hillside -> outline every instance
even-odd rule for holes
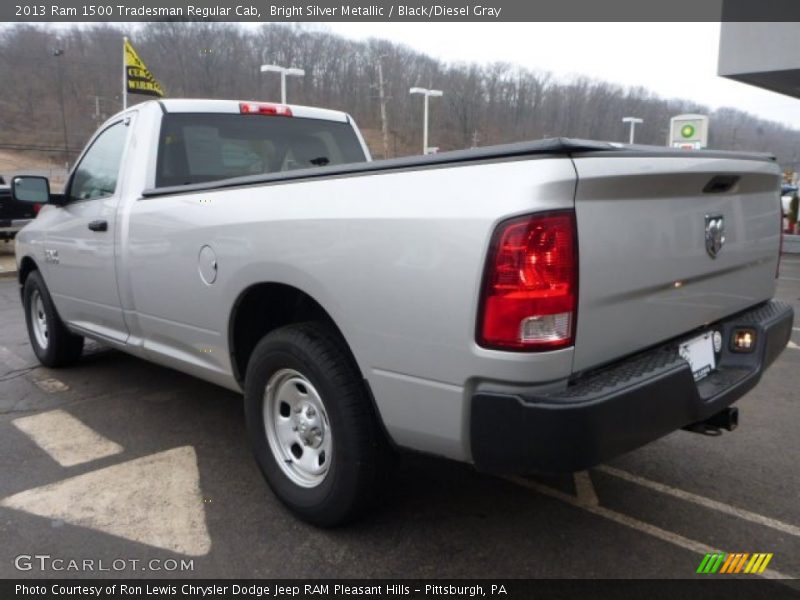
[[[0,150],[0,175],[3,175],[8,183],[10,182],[10,176],[16,173],[37,174],[48,176],[52,183],[59,184],[63,183],[64,179],[64,167],[28,152],[17,152],[4,150]]]
[[[365,131],[375,157],[383,156],[377,63],[382,65],[390,137],[389,156],[419,153],[422,145],[422,98],[407,93],[411,85],[443,89],[444,97],[430,100],[430,144],[445,150],[559,136],[618,141],[628,139],[622,116],[635,115],[645,120],[636,130],[638,143],[664,145],[671,116],[691,111],[710,115],[710,148],[774,152],[784,167],[800,167],[800,153],[797,148],[798,131],[728,107],[713,111],[689,100],[661,98],[642,88],[629,88],[585,77],[565,79],[556,73],[532,71],[509,64],[447,64],[405,46],[380,40],[358,41],[306,27],[271,23],[248,30],[230,22],[166,22],[119,26],[104,24],[59,29],[58,41],[47,28],[21,24],[0,27],[0,81],[14,81],[13,85],[0,86],[0,144],[29,144],[49,147],[48,155],[60,161],[66,137],[72,159],[101,120],[120,109],[121,37],[128,34],[140,55],[171,97],[199,97],[274,100],[279,98],[279,77],[258,72],[263,61],[304,68],[306,76],[288,81],[289,102],[347,110]],[[131,103],[148,98],[130,95]],[[55,57],[54,44],[63,52]]]

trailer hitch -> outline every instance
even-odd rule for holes
[[[735,407],[727,407],[721,411],[702,421],[691,424],[682,429],[696,433],[713,436],[718,436],[722,434],[722,429],[729,431],[735,430],[738,426],[739,410]]]

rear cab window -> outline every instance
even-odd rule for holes
[[[208,182],[242,176],[276,173],[294,170],[366,161],[361,144],[351,124],[321,119],[275,116],[207,113],[168,113],[163,116],[160,134],[155,187],[176,186]]]

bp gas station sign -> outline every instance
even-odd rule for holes
[[[668,142],[668,146],[685,149],[701,149],[707,147],[708,141],[708,117],[704,115],[690,114],[685,114],[672,117],[670,127],[670,136]]]

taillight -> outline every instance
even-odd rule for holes
[[[41,209],[42,205],[38,203],[34,203],[33,206],[33,211],[35,215],[39,215],[38,214]]]
[[[289,106],[279,104],[250,102],[240,102],[240,113],[243,114],[266,115],[285,116],[290,117],[292,116],[292,112]]]
[[[501,223],[494,233],[485,270],[478,328],[478,343],[490,348],[537,351],[553,350],[573,345],[577,314],[578,259],[575,213],[571,210],[524,216]]]

